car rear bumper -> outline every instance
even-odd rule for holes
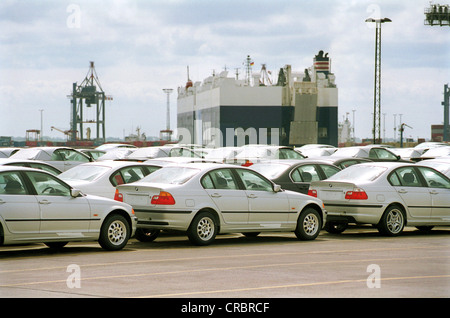
[[[135,209],[136,216],[138,217],[137,228],[141,228],[159,230],[175,230],[186,231],[191,223],[193,212],[192,210],[157,210]]]
[[[378,224],[381,217],[385,208],[384,205],[378,204],[368,205],[370,204],[329,204],[325,203],[325,207],[327,211],[327,222],[353,223],[374,224]]]

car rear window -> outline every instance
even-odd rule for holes
[[[285,164],[280,164],[268,163],[266,164],[256,164],[251,166],[250,168],[260,173],[270,179],[276,178],[289,168],[289,165]]]
[[[202,170],[198,169],[185,167],[164,167],[141,179],[142,182],[158,183],[167,184],[182,184],[186,182]]]
[[[66,171],[59,175],[60,178],[66,181],[90,181],[94,180],[102,175],[112,168],[106,166],[102,166],[90,165],[92,166],[84,165],[80,165],[72,168]]]
[[[333,181],[344,181],[342,180],[351,181],[373,181],[377,179],[381,174],[387,170],[387,168],[378,166],[366,165],[354,165],[340,171],[326,180]]]

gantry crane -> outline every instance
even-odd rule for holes
[[[104,93],[95,70],[94,64],[91,60],[89,70],[85,78],[80,85],[73,83],[72,94],[67,96],[71,99],[72,110],[71,117],[71,131],[80,132],[79,140],[84,140],[83,131],[83,124],[96,124],[96,142],[101,143],[105,142],[105,100],[113,100],[112,96],[108,96]],[[92,120],[85,120],[83,110],[84,106],[91,107],[96,104],[96,118]],[[71,141],[75,142],[77,139],[77,134],[71,134],[70,135]]]

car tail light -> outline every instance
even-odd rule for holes
[[[174,205],[175,203],[175,201],[173,197],[170,193],[162,191],[158,194],[160,195],[155,195],[152,197],[151,204],[156,205]]]
[[[120,193],[118,189],[116,189],[115,196],[114,195],[114,200],[118,201],[123,202],[123,195],[124,194]]]
[[[317,190],[311,189],[309,190],[308,191],[308,195],[312,196],[317,198]]]
[[[245,163],[244,163],[240,166],[248,167],[254,164],[250,161],[248,160],[246,160]]]
[[[367,200],[368,198],[367,194],[366,193],[363,189],[357,188],[356,188],[352,190],[354,191],[347,191],[345,195],[345,199],[354,200]]]

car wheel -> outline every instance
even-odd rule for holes
[[[397,236],[402,232],[405,225],[405,218],[404,214],[402,210],[399,206],[394,205],[387,208],[382,217],[377,227],[380,233],[384,235],[391,236]]]
[[[160,230],[152,230],[141,228],[137,228],[136,231],[135,235],[136,239],[140,241],[141,242],[151,242],[155,240],[158,236],[160,232]]]
[[[208,245],[213,242],[216,236],[218,228],[217,224],[214,217],[211,213],[207,212],[201,212],[195,216],[188,230],[188,237],[191,242],[196,245]]]
[[[68,242],[45,242],[44,244],[48,246],[50,248],[54,249],[58,249],[63,248],[66,244],[67,246]]]
[[[123,248],[127,244],[130,234],[130,227],[128,223],[124,217],[118,214],[112,214],[107,217],[104,222],[101,228],[99,240],[101,247],[107,250],[119,250]]]
[[[294,232],[297,237],[302,240],[314,240],[319,234],[322,227],[322,221],[319,214],[314,208],[308,208],[302,211],[297,221],[297,227]]]
[[[328,232],[332,234],[339,234],[343,232],[347,229],[348,225],[348,223],[331,222],[327,222],[325,225],[324,229]]]

